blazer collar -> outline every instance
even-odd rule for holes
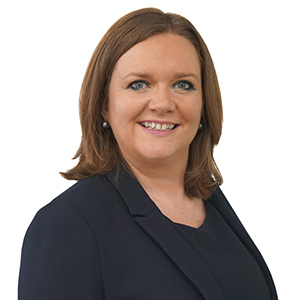
[[[131,174],[122,169],[121,171],[117,172],[113,172],[109,174],[108,178],[121,195],[126,203],[130,213],[133,216],[148,216],[152,212],[156,205],[153,202],[139,183]]]
[[[180,233],[175,227],[171,220],[162,214],[153,201],[149,197],[137,180],[125,171],[120,171],[117,181],[114,174],[108,177],[109,179],[123,198],[129,210],[130,214],[134,217],[136,222],[150,235],[165,252],[175,264],[196,287],[206,300],[219,300],[223,299],[219,287],[212,274],[187,241],[182,237]]]

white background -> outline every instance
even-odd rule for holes
[[[280,299],[298,299],[300,242],[299,237],[299,165],[299,71],[300,67],[299,18],[299,7],[297,1],[256,0],[250,1],[197,0],[165,2],[148,0],[147,5],[183,15],[195,25],[206,42],[213,58],[218,75],[224,104],[224,126],[223,135],[215,153],[216,159],[224,178],[223,190],[266,260],[274,278]],[[1,212],[0,299],[17,299],[17,286],[21,247],[24,234],[36,211],[74,183],[65,180],[57,173],[72,167],[75,162],[70,160],[79,146],[81,134],[78,113],[78,97],[81,83],[88,63],[94,49],[106,30],[120,17],[133,10],[144,7],[140,1],[95,1],[90,0],[14,1],[1,1],[0,10],[1,45],[0,68],[1,100],[0,104],[1,152]]]

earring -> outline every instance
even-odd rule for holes
[[[198,130],[202,130],[203,128],[203,124],[201,123],[200,122]]]
[[[102,126],[104,129],[108,129],[110,126],[110,125],[108,121],[104,121],[102,124]]]

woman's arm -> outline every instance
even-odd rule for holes
[[[23,246],[19,282],[19,300],[64,300],[68,299],[77,300],[99,300],[104,299],[103,294],[102,279],[99,252],[93,233],[87,222],[78,210],[69,204],[66,204],[61,201],[54,201],[42,209],[38,213],[29,227],[25,237]]]

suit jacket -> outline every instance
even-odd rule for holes
[[[125,172],[121,172],[118,181],[112,176],[92,177],[78,182],[38,212],[28,229],[23,244],[19,283],[19,300],[54,300],[70,299],[74,300],[127,299],[175,300],[192,299],[223,300],[221,292],[213,276],[188,243],[183,239],[170,220],[162,214],[137,181]],[[277,299],[276,291],[269,271],[261,255],[219,188],[218,187],[208,200],[219,212],[259,264],[268,284],[272,300]]]

